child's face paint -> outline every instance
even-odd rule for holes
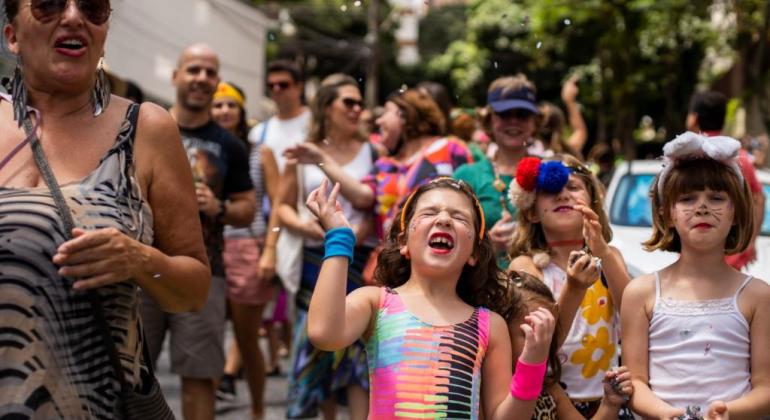
[[[734,218],[734,207],[730,196],[724,191],[714,191],[708,189],[700,191],[682,194],[675,200],[670,210],[671,220],[683,244],[699,248],[714,246],[724,250],[724,244],[732,226]]]
[[[413,204],[414,208],[408,231],[407,241],[402,253],[406,252],[410,255],[413,269],[444,272],[448,270],[455,271],[459,274],[466,263],[474,263],[473,253],[476,242],[475,212],[471,200],[462,193],[451,189],[442,188],[427,191],[418,198],[417,202]]]

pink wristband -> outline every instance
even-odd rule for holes
[[[511,384],[510,392],[513,397],[520,400],[528,401],[537,399],[541,392],[547,367],[547,360],[537,364],[529,364],[519,359],[517,363]]]

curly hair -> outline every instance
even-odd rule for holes
[[[511,259],[524,255],[532,256],[536,253],[542,252],[550,254],[544,232],[540,223],[534,223],[530,221],[534,211],[534,206],[529,209],[520,209],[517,214],[517,223],[509,253]],[[602,227],[602,235],[607,243],[611,242],[612,234],[607,214],[604,209],[604,186],[595,175],[586,169],[578,159],[570,155],[555,155],[550,161],[561,161],[564,165],[573,169],[572,173],[584,181],[588,191],[591,201],[589,205],[599,218],[599,222]]]
[[[414,210],[421,196],[429,190],[444,189],[458,192],[465,196],[473,209],[474,217],[474,229],[479,230],[483,215],[470,186],[462,181],[457,181],[447,177],[441,177],[427,183],[418,188],[406,203],[407,207],[401,209],[395,217],[386,239],[375,270],[374,279],[381,285],[391,288],[396,288],[407,282],[411,275],[411,262],[400,253],[400,249],[407,240],[407,232],[403,231],[400,223],[402,211],[405,215],[406,227],[414,214]],[[504,279],[504,275],[497,265],[495,252],[485,231],[480,239],[475,241],[474,252],[478,260],[474,266],[466,264],[463,269],[458,282],[456,292],[463,301],[474,307],[482,306],[499,313],[510,312],[508,284]]]
[[[516,330],[529,312],[528,302],[534,301],[546,307],[558,319],[558,306],[552,292],[543,281],[523,271],[510,271],[507,279],[511,286],[510,311],[502,315],[508,324],[510,332]],[[558,353],[559,346],[555,338],[559,336],[558,325],[557,323],[551,341],[547,360],[548,364],[548,374],[543,388],[559,383],[562,368]]]

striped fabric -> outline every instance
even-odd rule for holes
[[[446,326],[434,326],[421,321],[406,308],[397,292],[383,287],[374,333],[367,343],[367,354],[370,376],[370,419],[383,419],[417,418],[422,419],[450,418],[459,419],[478,419],[481,381],[481,368],[488,344],[489,324],[489,311],[484,308],[476,308],[470,318],[462,323]]]
[[[109,354],[93,316],[86,294],[72,289],[73,280],[61,277],[51,259],[65,238],[58,211],[47,187],[37,188],[0,188],[0,419],[113,419],[118,417],[116,391],[119,387],[109,360]],[[114,145],[91,174],[79,181],[60,186],[77,225],[87,230],[113,227],[149,245],[153,239],[151,209],[141,196],[133,175],[132,157],[134,136],[139,107],[132,104]],[[131,282],[121,282],[98,289],[127,381],[139,391],[151,383],[148,369],[142,358],[141,327],[138,312],[137,286]]]

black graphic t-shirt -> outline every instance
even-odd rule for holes
[[[205,183],[220,200],[226,200],[231,194],[251,190],[253,186],[249,175],[248,152],[238,139],[212,121],[202,126],[194,129],[180,128],[182,139],[193,173],[194,181]],[[213,276],[224,276],[224,269],[222,261],[223,241],[223,224],[215,218],[200,213],[204,239]]]

